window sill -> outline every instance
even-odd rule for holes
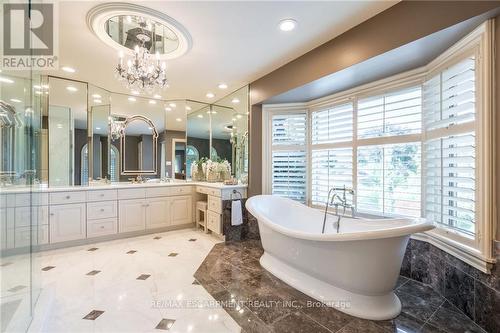
[[[492,266],[496,261],[494,258],[488,258],[484,256],[477,250],[471,247],[462,244],[442,236],[442,235],[433,231],[427,231],[429,232],[414,234],[410,237],[417,240],[424,241],[434,246],[451,255],[486,274],[490,274]]]

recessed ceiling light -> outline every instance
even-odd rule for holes
[[[102,100],[100,99],[94,99],[94,103],[101,104],[102,102]]]
[[[70,73],[74,73],[77,71],[73,68],[68,66],[65,66],[61,68],[64,71]]]
[[[192,110],[193,109],[189,106],[187,106],[184,108],[188,111]]]
[[[152,127],[148,127],[149,131],[150,130],[154,129]]]
[[[223,83],[220,83],[218,86],[219,89],[227,89],[228,88],[227,84]]]
[[[169,107],[166,107],[165,110],[167,111],[171,111],[173,110]]]
[[[4,77],[0,77],[0,82],[4,83],[8,83],[10,84],[14,83],[14,81],[10,79]]]
[[[63,125],[59,123],[59,124],[56,125],[57,128],[62,129],[63,127]]]
[[[78,89],[75,87],[71,86],[67,86],[66,89],[71,92],[76,92]]]
[[[41,91],[35,91],[35,94],[40,95],[44,93]]]
[[[39,90],[43,88],[39,85],[34,85],[33,88]]]
[[[232,101],[233,104],[237,104],[241,101],[237,98],[233,98]]]
[[[297,25],[297,23],[295,20],[291,19],[285,19],[280,21],[279,26],[280,30],[286,32],[291,31],[295,29]]]
[[[215,94],[210,92],[206,94],[207,99],[208,98],[212,98],[215,97]]]
[[[242,116],[241,114],[237,114],[236,116],[239,120],[240,118],[241,120]]]
[[[132,90],[131,93],[135,95],[139,95],[139,91],[135,90]]]
[[[100,127],[96,127],[95,130],[101,130],[101,128]]]
[[[101,98],[101,95],[97,94],[93,94],[92,96],[93,98],[97,98],[97,99]]]
[[[128,97],[128,100],[132,102],[135,102],[136,100],[136,98],[134,97]]]
[[[177,123],[178,122],[181,122],[183,120],[180,118],[176,118]]]
[[[175,103],[171,103],[168,105],[172,108],[175,108],[176,106],[176,104]]]
[[[16,103],[20,103],[21,101],[21,100],[13,98],[14,99],[10,99],[10,101]]]
[[[149,104],[156,104],[156,101],[154,100],[149,100]]]
[[[232,118],[232,121],[236,121],[236,118]]]
[[[162,96],[158,94],[155,94],[153,97],[157,99],[160,99]]]
[[[203,118],[203,116],[204,115],[200,114],[196,116],[199,118]]]

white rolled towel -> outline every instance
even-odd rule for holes
[[[234,226],[240,225],[243,223],[242,210],[241,200],[234,200],[232,201],[231,214],[231,224]]]

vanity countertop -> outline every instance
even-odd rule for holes
[[[175,181],[171,182],[167,182],[133,183],[128,182],[86,186],[73,186],[53,187],[49,187],[42,185],[33,185],[32,187],[26,186],[16,186],[0,187],[0,193],[5,194],[10,194],[32,192],[48,192],[46,193],[55,192],[80,191],[108,190],[117,189],[142,188],[161,187],[184,186],[201,186],[218,189],[234,189],[247,188],[247,185],[242,184],[234,185],[226,185],[220,182],[216,183],[193,181]]]

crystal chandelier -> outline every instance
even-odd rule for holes
[[[145,21],[141,21],[139,24],[142,31],[136,35],[139,45],[136,45],[134,49],[134,58],[127,60],[126,66],[123,65],[124,59],[123,52],[120,52],[119,58],[120,58],[116,71],[117,76],[119,80],[123,81],[128,89],[139,89],[150,93],[157,88],[161,89],[167,86],[166,70],[166,66],[165,62],[160,63],[160,54],[157,52],[154,60],[152,56],[147,48],[145,47],[147,42],[151,41],[151,32],[146,29],[147,25]]]

